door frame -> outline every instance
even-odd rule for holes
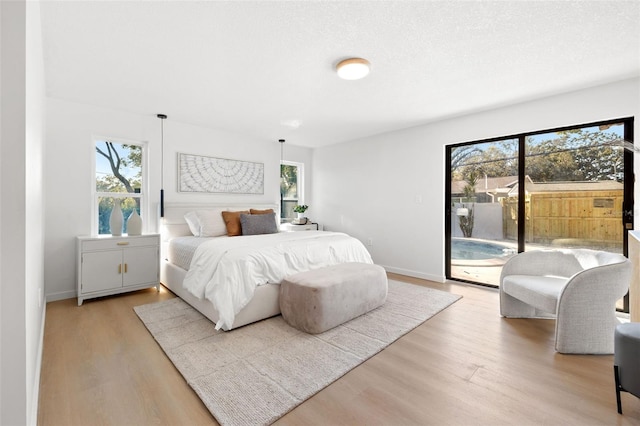
[[[460,147],[486,143],[497,142],[512,139],[518,139],[518,176],[519,182],[525,182],[525,142],[527,136],[591,127],[613,124],[624,124],[624,140],[634,143],[634,116],[616,119],[600,121],[521,133],[485,139],[445,145],[445,273],[445,278],[468,283],[495,288],[498,286],[457,278],[451,278],[452,208],[451,190],[452,186],[452,172],[451,168],[452,150]],[[625,149],[623,154],[624,174],[622,217],[622,225],[625,231],[634,230],[634,184],[635,180],[634,165],[634,153]],[[525,250],[525,185],[518,185],[518,253]],[[623,254],[628,257],[628,232],[623,232]],[[624,311],[629,312],[629,298],[628,293],[624,299]]]

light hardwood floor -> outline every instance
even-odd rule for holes
[[[554,322],[550,320],[527,320],[505,319],[498,315],[498,291],[451,282],[442,284],[390,274],[390,278],[461,294],[463,298],[403,337],[302,404],[276,423],[282,425],[369,424],[408,425],[640,425],[640,399],[628,394],[622,394],[624,415],[617,415],[613,377],[613,356],[561,355],[553,351]],[[172,294],[163,288],[159,294],[153,289],[88,301],[79,308],[74,299],[47,304],[38,419],[39,425],[207,425],[217,423],[171,363],[134,313],[132,307],[171,298]]]

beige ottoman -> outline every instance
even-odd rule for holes
[[[315,334],[321,333],[380,306],[385,302],[388,288],[386,272],[381,266],[363,263],[346,263],[299,273],[285,278],[281,284],[279,302],[282,315],[288,324],[302,331]]]

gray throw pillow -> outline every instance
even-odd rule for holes
[[[252,235],[276,233],[279,232],[278,229],[275,218],[275,213],[271,213],[269,214],[258,214],[254,215],[248,214],[241,214],[240,219],[242,235]]]

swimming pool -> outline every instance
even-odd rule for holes
[[[451,259],[477,260],[481,260],[498,258],[515,254],[517,250],[507,245],[494,242],[461,238],[452,238],[451,249]]]

